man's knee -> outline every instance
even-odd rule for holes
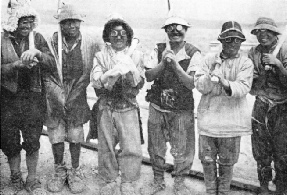
[[[39,141],[35,141],[33,142],[23,142],[22,145],[23,149],[26,151],[27,155],[31,155],[32,154],[40,149],[40,143]]]
[[[22,148],[22,146],[20,144],[16,146],[12,146],[11,148],[11,145],[2,145],[2,144],[1,142],[2,151],[7,157],[8,159],[13,157],[17,155],[21,152]]]

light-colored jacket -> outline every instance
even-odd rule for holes
[[[233,137],[247,135],[251,134],[251,116],[247,109],[248,107],[246,96],[251,88],[253,76],[253,65],[250,59],[239,54],[234,58],[221,60],[220,59],[221,65],[215,70],[221,72],[224,78],[228,80],[231,88],[231,96],[228,95],[220,84],[214,84],[211,80],[211,68],[215,61],[218,61],[220,54],[208,54],[205,58],[200,69],[195,73],[195,85],[198,91],[202,93],[202,96],[198,108],[198,126],[199,134],[214,137]]]

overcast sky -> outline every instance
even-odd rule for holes
[[[174,12],[187,18],[192,18],[202,20],[220,20],[220,21],[228,19],[244,23],[254,23],[259,16],[265,16],[274,18],[278,22],[287,22],[287,0],[171,0]],[[63,1],[76,3],[79,8],[87,12],[96,12],[100,15],[107,15],[114,12],[120,13],[127,17],[154,18],[159,17],[163,18],[167,16],[167,0],[80,0],[65,0]],[[56,9],[58,0],[32,0],[32,3],[37,10],[40,11],[44,9]],[[6,8],[8,0],[1,0],[2,6],[2,16],[6,15]]]

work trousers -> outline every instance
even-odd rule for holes
[[[287,103],[283,104],[272,105],[262,101],[261,99],[257,98],[254,105],[252,117],[252,128],[253,132],[252,137],[252,149],[254,158],[257,162],[258,178],[260,183],[269,182],[272,178],[272,171],[271,164],[273,160],[276,174],[276,181],[281,182],[287,182]],[[286,186],[287,189],[287,183]]]
[[[138,116],[138,112],[136,108],[131,108],[120,110],[113,110],[110,106],[100,103],[98,118],[98,133],[99,147],[98,156],[99,173],[102,178],[107,182],[111,182],[115,180],[119,174],[119,169],[121,172],[121,182],[132,182],[139,179],[140,175],[142,156],[139,121]],[[115,148],[119,142],[120,150],[116,152]]]
[[[31,92],[19,95],[13,95],[6,91],[2,90],[1,99],[1,148],[4,154],[9,158],[13,157],[18,154],[19,154],[22,148],[26,151],[28,155],[33,153],[40,149],[40,143],[39,141],[43,127],[43,123],[45,114],[45,102],[44,96],[40,93]],[[20,131],[21,131],[23,140],[21,145],[21,136]]]
[[[154,180],[164,180],[165,162],[165,157],[167,149],[166,142],[170,142],[171,148],[170,152],[174,159],[174,169],[171,176],[182,176],[188,174],[191,168],[193,162],[195,150],[194,118],[193,111],[171,112],[162,112],[149,105],[148,132],[148,150],[154,173]]]

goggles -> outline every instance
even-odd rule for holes
[[[226,43],[230,43],[234,42],[237,43],[241,43],[242,41],[243,40],[237,37],[229,37],[222,40]]]
[[[122,36],[123,37],[127,36],[127,32],[124,30],[112,30],[110,34],[110,36],[114,37],[118,36]]]
[[[172,32],[174,29],[178,31],[182,31],[184,27],[181,25],[177,24],[175,25],[170,25],[166,27],[166,31],[168,32]]]

